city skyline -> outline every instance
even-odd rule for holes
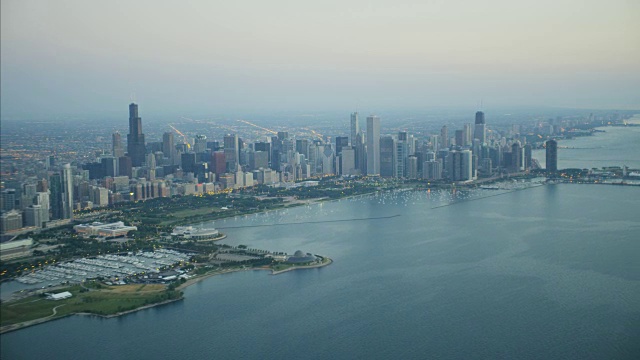
[[[630,15],[640,12],[640,3],[622,0],[604,3],[595,1],[538,2],[525,5],[496,0],[462,6],[447,2],[372,3],[274,4],[266,6],[257,1],[240,4],[193,1],[174,6],[165,2],[113,2],[108,5],[73,1],[2,1],[1,61],[2,117],[58,116],[108,113],[122,101],[139,101],[160,114],[297,111],[371,109],[377,113],[390,109],[475,106],[481,101],[490,106],[538,106],[640,109],[638,90],[640,80],[640,24]]]
[[[302,181],[338,176],[348,179],[360,177],[383,180],[420,181],[448,186],[450,180],[461,185],[497,180],[507,176],[546,176],[553,180],[564,177],[575,169],[558,169],[558,148],[556,139],[590,136],[599,131],[594,128],[603,125],[627,126],[628,119],[633,127],[635,116],[631,113],[621,114],[614,112],[597,115],[557,117],[542,121],[514,123],[507,126],[488,123],[484,111],[476,111],[472,127],[471,116],[450,134],[448,125],[426,131],[406,127],[398,131],[381,130],[382,119],[376,115],[366,116],[366,128],[360,129],[358,112],[350,113],[349,122],[337,127],[331,127],[331,134],[323,135],[312,129],[304,128],[302,133],[294,126],[288,126],[285,131],[276,131],[244,121],[263,135],[247,137],[241,136],[232,128],[224,126],[224,136],[209,138],[201,132],[189,137],[170,124],[170,127],[181,137],[176,143],[173,132],[164,132],[161,137],[145,142],[142,119],[139,115],[138,104],[129,103],[127,153],[123,153],[122,137],[118,131],[111,134],[109,147],[100,151],[86,149],[85,155],[72,148],[70,154],[78,155],[85,161],[75,161],[67,156],[50,155],[49,151],[41,152],[35,157],[16,158],[8,164],[3,163],[2,201],[3,217],[1,231],[37,228],[51,220],[73,219],[73,212],[127,202],[174,196],[208,194],[251,188],[257,185],[294,187]],[[605,171],[594,169],[578,176],[591,177],[590,181],[598,181],[611,175]],[[544,166],[533,155],[533,148],[545,151]],[[10,175],[5,169],[17,169],[16,165],[26,168]],[[629,166],[623,164],[621,176],[627,176]],[[93,151],[95,158],[87,157]]]
[[[315,358],[414,359],[428,358],[599,359],[638,358],[640,279],[638,230],[640,207],[640,0],[482,0],[379,0],[327,1],[116,0],[105,2],[74,0],[0,0],[0,358],[195,358],[250,359]]]

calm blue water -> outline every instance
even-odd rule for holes
[[[453,199],[444,193],[404,192],[327,203],[214,223],[220,227],[304,221],[387,216],[398,214],[402,216],[384,220],[229,229],[227,243],[292,252],[298,249],[330,256],[336,261],[330,267],[271,275],[264,272],[243,272],[213,277],[187,289],[185,301],[142,311],[115,319],[72,317],[5,334],[0,338],[2,359],[71,358],[115,359],[198,358],[247,359],[306,358],[372,358],[637,359],[640,353],[640,188],[576,184],[544,186],[433,209]]]
[[[603,127],[597,129],[605,131],[605,133],[595,133],[593,136],[581,137],[569,140],[563,140],[559,141],[558,158],[558,169],[573,168],[585,169],[598,168],[606,166],[626,166],[636,169],[640,169],[640,127]],[[532,156],[538,160],[543,168],[546,166],[546,157],[545,150],[534,150]],[[638,124],[640,121],[640,116],[636,115],[630,122]]]

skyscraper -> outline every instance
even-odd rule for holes
[[[438,151],[439,147],[439,135],[431,135],[430,138],[431,148],[434,152]]]
[[[119,176],[126,176],[130,178],[132,178],[133,174],[132,171],[132,162],[130,157],[128,156],[123,156],[118,159],[118,172]]]
[[[305,158],[308,158],[309,150],[309,140],[307,139],[296,139],[296,152],[305,156]]]
[[[351,135],[350,139],[349,139],[352,146],[356,146],[356,138],[359,132],[360,132],[359,125],[358,112],[355,112],[351,114],[350,121],[350,128],[351,130],[350,135]]]
[[[463,143],[462,145],[466,147],[466,146],[470,146],[472,143],[472,139],[471,124],[467,123],[463,125]]]
[[[521,147],[521,143],[518,141],[516,141],[512,144],[511,149],[511,170],[516,172],[521,170],[523,166],[523,148]]]
[[[418,166],[417,161],[418,161],[416,156],[410,156],[407,158],[406,165],[406,177],[409,179],[417,179],[418,177]]]
[[[63,219],[63,208],[62,201],[63,197],[62,192],[62,183],[61,176],[58,172],[50,175],[49,179],[50,199],[51,219],[56,220]]]
[[[24,221],[26,226],[33,226],[42,227],[43,223],[42,216],[42,207],[39,205],[30,205],[25,208],[24,215]]]
[[[113,157],[118,158],[124,156],[124,149],[122,145],[121,136],[120,132],[116,132],[112,134],[112,153]]]
[[[145,152],[146,152],[144,135],[142,131],[141,119],[138,115],[138,105],[132,102],[129,106],[129,133],[127,137],[128,143],[127,147],[128,155],[131,158],[132,166],[141,167],[145,160]]]
[[[0,210],[4,211],[8,211],[12,210],[16,208],[16,190],[14,189],[4,189],[0,194]]]
[[[481,144],[486,142],[486,134],[485,115],[482,111],[478,111],[475,115],[475,124],[474,139],[479,139]]]
[[[340,175],[356,175],[355,164],[355,150],[351,147],[346,147],[342,149],[340,157]]]
[[[207,147],[207,139],[206,135],[197,135],[195,139],[194,146],[193,148],[195,153],[201,153],[206,151]]]
[[[366,152],[366,146],[363,132],[359,132],[356,136],[355,141],[355,148],[354,146],[355,154],[355,162],[356,170],[361,174],[366,174],[367,157]]]
[[[459,147],[465,146],[464,145],[464,131],[462,130],[455,130],[455,137],[454,135],[455,141],[455,145]]]
[[[104,157],[101,159],[102,175],[103,177],[106,176],[112,177],[117,176],[118,167],[117,160],[116,158],[112,157]]]
[[[434,160],[429,160],[424,163],[423,168],[423,178],[429,180],[440,180],[442,177],[442,163],[439,159],[438,161]]]
[[[190,172],[192,173],[195,172],[196,160],[196,154],[194,153],[183,153],[185,154],[181,154],[181,167],[185,173]]]
[[[532,149],[531,144],[526,144],[524,148],[524,170],[530,170],[532,165]]]
[[[546,142],[546,166],[547,174],[551,174],[558,171],[557,164],[557,142],[552,139]]]
[[[174,134],[171,132],[165,132],[163,135],[163,140],[162,151],[165,157],[171,160],[173,165],[173,161],[175,153]]]
[[[223,151],[216,151],[211,153],[211,165],[210,167],[217,177],[223,174],[226,173],[226,166],[225,155]]]
[[[42,222],[48,222],[50,219],[49,215],[50,205],[50,197],[48,192],[37,192],[35,197],[34,200],[34,204],[39,205],[40,205],[41,212],[41,216],[40,217]]]
[[[394,161],[394,177],[402,178],[407,176],[407,170],[406,165],[407,159],[409,155],[409,136],[407,132],[398,132],[398,139],[394,147],[395,152]],[[382,160],[382,154],[381,157]]]
[[[62,173],[62,214],[64,219],[73,219],[73,176],[71,167],[68,163],[63,166]]]
[[[340,155],[342,151],[343,148],[348,146],[348,143],[349,139],[345,136],[338,136],[335,138],[336,144],[336,155]]]
[[[229,135],[224,136],[224,150],[226,166],[226,170],[229,172],[236,173],[239,162],[239,147],[238,138],[237,134]]]
[[[271,143],[267,142],[257,142],[255,143],[254,144],[254,151],[263,151],[267,153],[267,158],[270,163],[271,160],[271,154],[272,156],[271,149]],[[307,152],[304,156],[308,157],[308,151],[309,146],[308,141],[304,147],[305,148]]]
[[[447,173],[449,178],[454,181],[465,181],[473,179],[472,152],[469,150],[464,150],[458,151],[454,150],[454,151],[449,152],[448,157],[446,161]]]
[[[449,146],[449,141],[448,128],[445,124],[441,129],[441,136],[440,134],[441,140],[441,148],[448,148]]]
[[[380,176],[385,177],[392,177],[396,176],[396,143],[395,139],[391,136],[385,136],[380,139]]]
[[[380,175],[380,118],[374,115],[370,115],[372,116],[367,117],[367,175]]]

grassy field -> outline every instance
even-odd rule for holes
[[[101,315],[109,315],[138,308],[147,305],[181,297],[180,292],[167,292],[165,285],[136,285],[108,286],[103,286],[99,289],[88,291],[79,286],[75,286],[65,289],[58,290],[58,292],[69,291],[74,295],[70,298],[57,301],[48,300],[41,296],[33,296],[12,302],[2,303],[0,307],[0,327],[48,317],[55,318],[74,313],[91,313]],[[53,316],[53,308],[56,308],[56,314]]]

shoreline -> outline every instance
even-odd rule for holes
[[[106,315],[81,312],[77,313],[72,313],[56,317],[55,309],[66,304],[64,304],[54,307],[54,314],[42,318],[31,320],[25,322],[8,325],[0,327],[0,334],[7,333],[43,323],[60,319],[75,315],[82,316],[98,317],[107,319],[119,317],[125,315],[139,311],[183,300],[186,298],[183,293],[179,298],[167,300],[157,303],[146,305],[133,309]],[[270,270],[272,275],[276,275],[293,270],[297,270],[319,268],[332,264],[333,260],[327,257],[323,257],[328,262],[318,264],[302,266],[295,266],[282,270],[276,271],[270,268],[242,268],[226,269],[218,272],[208,273],[190,279],[176,287],[176,291],[181,291],[190,286],[198,283],[213,276],[227,274],[242,271]]]
[[[166,300],[158,303],[145,305],[141,307],[113,314],[105,315],[81,312],[62,315],[56,317],[56,313],[46,317],[27,321],[25,322],[8,325],[0,327],[0,334],[6,333],[23,329],[29,327],[48,322],[57,320],[76,315],[81,316],[85,316],[105,318],[113,318],[146,309],[167,304],[174,302],[183,300],[184,296],[176,299]],[[62,304],[61,306],[66,304]]]
[[[176,287],[176,290],[180,291],[192,285],[202,281],[213,276],[226,274],[243,271],[271,271],[271,275],[277,275],[286,272],[294,270],[298,270],[318,268],[324,267],[329,265],[333,263],[333,259],[326,257],[322,258],[329,260],[325,263],[315,264],[311,265],[295,266],[285,269],[281,270],[276,270],[269,268],[262,267],[254,268],[240,268],[228,269],[222,270],[218,272],[206,273],[188,280],[183,284]]]

